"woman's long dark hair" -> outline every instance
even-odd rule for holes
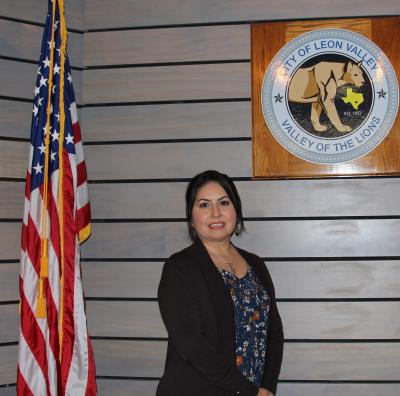
[[[220,185],[224,189],[231,201],[235,209],[237,218],[237,222],[234,233],[238,236],[245,230],[243,218],[241,200],[235,185],[231,179],[225,174],[223,174],[215,170],[207,170],[193,177],[188,184],[185,197],[186,197],[186,216],[189,235],[192,240],[195,240],[196,234],[192,226],[192,212],[198,190],[209,182],[214,182]]]

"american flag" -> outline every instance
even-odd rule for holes
[[[92,348],[87,330],[81,276],[79,244],[90,236],[90,210],[86,171],[69,62],[66,51],[67,39],[63,0],[49,0],[49,8],[43,37],[33,104],[29,163],[26,178],[25,201],[22,234],[22,246],[19,283],[20,289],[20,329],[17,377],[17,395],[53,396],[60,395],[87,396],[96,395],[95,369]]]

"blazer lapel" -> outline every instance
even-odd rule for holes
[[[218,337],[221,345],[224,352],[231,354],[233,360],[234,359],[235,351],[235,338],[234,315],[233,305],[231,297],[222,277],[210,257],[202,242],[197,238],[192,246],[191,251],[194,259],[198,262],[204,277],[214,309],[217,325],[218,323]]]

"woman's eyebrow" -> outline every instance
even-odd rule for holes
[[[201,200],[205,201],[209,201],[207,202],[211,201],[211,199],[203,198],[202,199],[201,197],[197,199],[197,201],[201,201]],[[226,194],[225,196],[223,196],[217,199],[219,201],[224,199],[229,198]]]

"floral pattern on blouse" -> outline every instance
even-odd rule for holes
[[[264,370],[266,355],[266,349],[268,322],[270,306],[270,298],[266,290],[257,277],[253,268],[249,268],[246,274],[243,278],[238,278],[232,273],[221,268],[218,268],[230,293],[233,303],[234,311],[236,342],[236,368],[256,386],[260,388]]]

